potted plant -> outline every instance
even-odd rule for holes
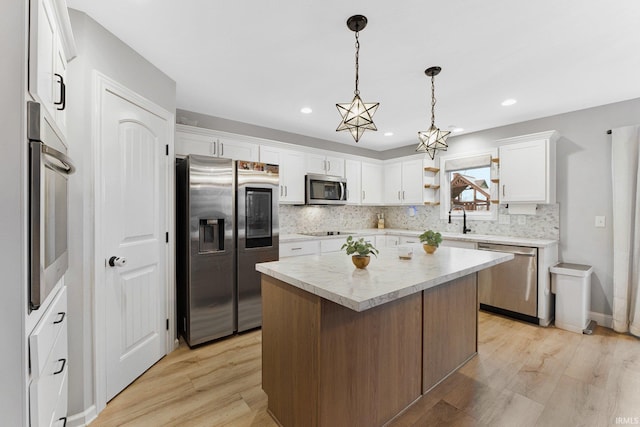
[[[434,253],[437,248],[442,241],[442,237],[440,233],[432,230],[427,230],[418,237],[423,244],[423,248],[426,253],[430,254]]]
[[[355,239],[350,234],[345,241],[347,242],[342,245],[341,250],[345,250],[347,255],[352,255],[352,263],[358,268],[364,268],[369,264],[370,258],[370,253],[377,257],[379,251],[369,242],[364,240],[364,238]]]

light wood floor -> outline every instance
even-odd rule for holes
[[[392,422],[391,426],[606,426],[640,424],[640,340],[630,336],[617,334],[606,328],[597,327],[592,336],[575,334],[554,328],[543,328],[481,312],[479,318],[479,354],[461,369],[419,400],[400,417]],[[266,412],[267,397],[261,389],[261,331],[255,331],[191,350],[184,344],[160,361],[109,403],[91,426],[277,426]]]

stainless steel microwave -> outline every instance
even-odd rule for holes
[[[337,176],[314,174],[307,174],[305,180],[305,203],[308,205],[335,205],[346,204],[347,194],[347,182],[345,178]]]
[[[30,299],[29,310],[38,309],[67,270],[68,266],[68,176],[75,172],[75,167],[66,154],[65,145],[42,114],[40,104],[28,101],[28,123],[27,134],[29,141],[29,204],[30,270]]]

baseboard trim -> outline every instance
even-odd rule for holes
[[[97,418],[96,407],[94,404],[84,411],[80,413],[67,417],[66,426],[71,427],[82,427],[86,426],[90,423]]]
[[[613,319],[612,315],[609,315],[596,312],[590,312],[589,315],[590,319],[595,321],[599,326],[605,327],[611,329],[613,329]]]

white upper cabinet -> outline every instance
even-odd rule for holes
[[[62,0],[30,0],[29,54],[29,91],[34,100],[43,105],[43,109],[64,137],[66,133],[66,90],[67,82],[66,78],[67,62],[75,56],[75,47],[68,16],[66,2]]]
[[[423,204],[424,173],[423,158],[417,158],[400,162],[392,162],[385,164],[384,201],[388,204]]]
[[[342,158],[323,154],[307,153],[306,156],[306,173],[331,175],[345,177],[345,160]]]
[[[183,157],[189,154],[196,154],[217,157],[228,158],[236,160],[259,161],[259,145],[256,143],[244,141],[228,135],[206,129],[183,125],[176,125],[175,151],[176,156]]]
[[[366,162],[362,161],[361,164],[361,204],[366,205],[381,205],[383,202],[382,196],[383,178],[383,166],[380,164]],[[349,182],[347,182],[347,186],[349,186]]]
[[[556,141],[558,137],[555,131],[534,134],[506,139],[499,141],[499,195],[500,203],[529,203],[552,204],[556,202]]]
[[[305,153],[270,146],[260,145],[260,161],[266,163],[279,164],[279,176],[280,186],[279,203],[284,204],[304,204],[305,194]]]
[[[345,177],[347,181],[347,204],[361,204],[361,161],[347,159],[345,162]]]

